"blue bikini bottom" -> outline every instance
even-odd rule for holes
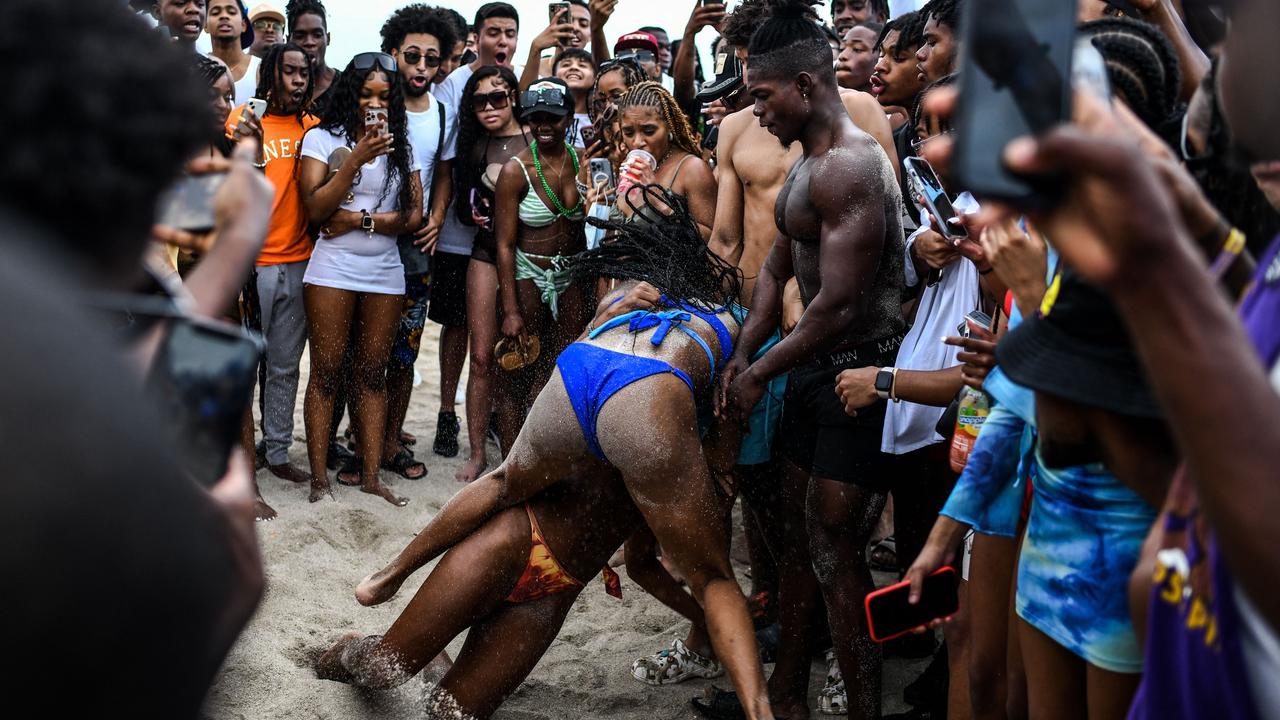
[[[610,350],[577,341],[569,345],[558,357],[557,366],[589,449],[597,457],[608,462],[599,444],[596,428],[598,417],[604,405],[614,394],[638,380],[665,373],[673,374],[684,382],[694,393],[694,382],[688,374],[664,361]]]

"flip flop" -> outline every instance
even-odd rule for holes
[[[723,690],[713,685],[709,689],[709,696],[695,697],[690,700],[692,707],[705,717],[715,720],[743,720],[747,717],[739,701],[735,692]]]
[[[415,460],[413,454],[406,449],[402,449],[396,455],[389,459],[384,459],[381,465],[382,469],[394,472],[404,478],[411,480],[419,480],[427,476],[428,471],[424,463]],[[422,470],[420,475],[410,476],[409,469],[421,466]]]
[[[362,480],[359,478],[363,470],[363,458],[357,455],[352,455],[351,457],[342,461],[337,469],[335,476],[336,482],[342,485],[350,487],[358,487],[362,485]],[[345,480],[341,477],[344,474],[356,474],[357,480],[353,482]]]

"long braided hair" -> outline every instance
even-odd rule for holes
[[[692,155],[700,156],[699,146],[701,139],[698,133],[692,129],[685,114],[681,111],[675,98],[656,81],[644,81],[630,87],[619,103],[619,114],[633,107],[656,108],[663,118],[668,130],[670,144]]]
[[[1079,25],[1079,35],[1087,38],[1103,57],[1112,89],[1145,124],[1168,140],[1180,120],[1179,103],[1181,76],[1179,61],[1171,43],[1156,26],[1129,18],[1104,18]]]
[[[607,231],[607,239],[597,247],[577,254],[567,268],[574,281],[590,282],[597,278],[607,278],[648,282],[670,298],[687,302],[709,312],[731,305],[740,297],[742,277],[738,268],[726,262],[708,248],[689,212],[685,197],[652,183],[643,187],[643,200],[638,203],[646,221],[633,222],[602,220],[588,217],[588,222]]]

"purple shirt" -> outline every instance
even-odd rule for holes
[[[1199,513],[1199,501],[1185,473],[1179,472],[1172,485],[1166,505],[1164,542],[1158,554],[1148,624],[1145,673],[1129,715],[1129,720],[1173,720],[1217,717],[1250,720],[1259,716],[1245,670],[1241,624],[1231,572],[1221,555],[1211,530]],[[1246,332],[1268,370],[1280,360],[1280,238],[1275,239],[1259,264],[1254,287],[1239,310]]]

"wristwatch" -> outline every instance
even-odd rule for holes
[[[887,400],[892,399],[896,400],[893,393],[896,380],[896,367],[885,367],[880,369],[875,378],[874,387],[879,398]]]
[[[372,235],[375,229],[373,217],[371,215],[367,210],[361,210],[362,215],[361,224],[361,228],[366,231],[367,234]]]

